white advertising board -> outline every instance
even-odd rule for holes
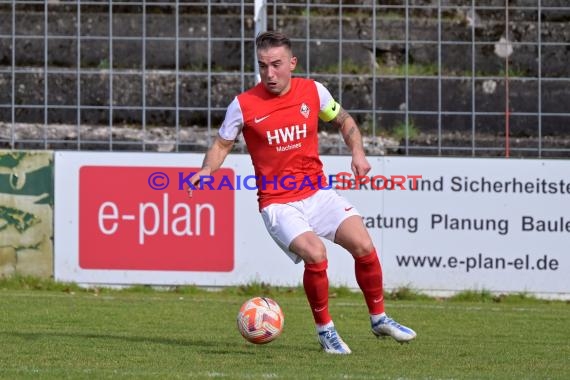
[[[380,250],[386,286],[391,288],[409,285],[416,289],[454,291],[469,289],[502,292],[517,292],[570,294],[570,278],[566,275],[570,262],[570,162],[562,161],[449,158],[431,158],[385,157],[381,165],[374,165],[386,178],[395,175],[421,175],[417,190],[410,190],[410,181],[406,181],[406,189],[384,190],[380,199],[374,190],[344,191],[345,195],[359,208],[366,224]]]
[[[556,297],[570,296],[570,279],[565,274],[569,269],[570,216],[570,161],[400,157],[371,157],[372,170],[359,189],[348,189],[350,157],[322,157],[327,174],[336,180],[332,183],[360,211],[377,247],[383,266],[385,288],[390,289],[406,286],[422,291],[451,292],[469,289],[499,292],[525,292]],[[258,281],[283,286],[298,286],[302,280],[303,267],[292,263],[267,234],[258,210],[251,163],[248,155],[229,155],[212,190],[197,190],[191,200],[187,197],[183,182],[201,165],[203,154],[55,152],[55,276],[57,280],[89,284],[128,284],[224,286]],[[350,254],[328,242],[330,284],[357,288]],[[222,178],[230,178],[231,182],[220,186]],[[411,190],[415,180],[418,189]]]

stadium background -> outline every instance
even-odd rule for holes
[[[299,60],[298,76],[311,76],[326,83],[345,108],[351,110],[370,139],[370,153],[438,155],[568,157],[568,91],[570,48],[568,29],[570,6],[563,0],[507,0],[273,1],[28,1],[1,1],[0,7],[0,147],[15,149],[38,149],[178,151],[204,150],[233,95],[254,83],[253,35],[265,27],[282,30],[292,35]],[[330,154],[341,153],[342,141],[331,136],[323,141],[323,149]]]
[[[254,39],[256,32],[265,28],[279,29],[291,34],[300,63],[296,75],[312,77],[325,83],[344,106],[356,116],[365,134],[366,149],[370,155],[566,158],[570,151],[569,134],[568,91],[570,45],[567,24],[570,17],[570,7],[563,1],[443,1],[402,1],[299,2],[228,2],[138,1],[101,3],[93,1],[7,1],[0,4],[0,147],[8,149],[1,153],[0,169],[4,177],[2,211],[5,221],[22,220],[14,224],[17,234],[7,238],[1,248],[3,274],[17,273],[50,276],[52,225],[53,193],[43,188],[53,169],[53,150],[95,151],[204,152],[232,96],[255,83]],[[322,126],[321,149],[324,154],[346,154],[338,134]],[[33,211],[23,205],[29,195],[41,196],[39,210]],[[236,152],[245,152],[244,144],[237,144]]]

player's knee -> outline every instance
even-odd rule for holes
[[[360,241],[357,243],[350,249],[350,253],[355,257],[360,257],[365,256],[369,254],[373,251],[374,247],[372,240],[367,240],[363,241]]]
[[[318,263],[324,261],[327,257],[326,248],[323,243],[319,238],[314,238],[311,236],[306,235],[304,236],[302,235],[291,242],[289,249],[303,259],[304,263]]]
[[[312,251],[305,256],[305,258],[304,262],[307,263],[311,264],[318,263],[322,262],[327,259],[326,251]]]
[[[301,257],[302,257],[305,263],[309,263],[311,264],[318,263],[322,262],[327,259],[327,255],[325,246],[321,244],[322,245],[317,245],[307,246],[303,249]]]

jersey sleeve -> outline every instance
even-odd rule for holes
[[[324,121],[328,122],[334,119],[338,114],[340,110],[340,106],[334,99],[326,87],[319,82],[315,82],[319,97],[320,103],[319,118]]]
[[[235,140],[240,133],[243,127],[243,116],[239,102],[236,96],[226,110],[226,114],[218,133],[220,137],[226,140]]]

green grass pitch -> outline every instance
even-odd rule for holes
[[[401,345],[389,339],[379,340],[371,334],[364,302],[360,293],[334,288],[330,308],[339,332],[354,352],[348,356],[328,355],[319,350],[309,308],[301,288],[289,289],[274,289],[258,287],[233,288],[215,292],[189,287],[163,291],[139,287],[127,290],[88,290],[66,285],[23,284],[12,281],[0,281],[0,378],[7,379],[362,379],[570,379],[570,303],[560,301],[548,301],[512,296],[502,298],[486,296],[440,299],[410,296],[403,300],[387,294],[386,309],[393,318],[417,330],[418,338],[410,344]],[[237,331],[235,318],[242,303],[252,295],[266,295],[276,300],[285,312],[285,327],[281,336],[269,344],[257,346],[246,342]]]

